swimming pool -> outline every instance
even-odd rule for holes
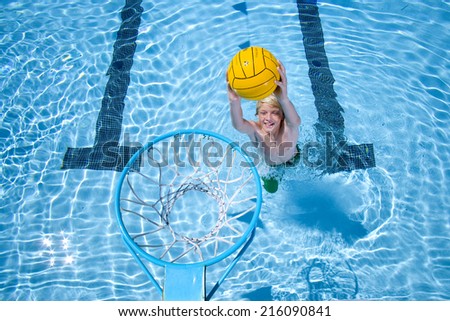
[[[231,128],[224,81],[226,66],[240,46],[257,45],[271,50],[287,67],[290,97],[302,118],[300,144],[316,140],[318,112],[310,78],[297,5],[295,1],[210,1],[188,0],[179,5],[168,1],[134,3],[143,9],[139,20],[121,20],[123,4],[101,0],[85,1],[6,1],[1,10],[1,143],[0,300],[160,300],[159,296],[123,244],[114,214],[114,188],[119,176],[116,164],[107,170],[85,169],[101,165],[74,160],[76,155],[61,169],[68,149],[92,148],[102,139],[114,137],[121,146],[138,146],[173,129],[198,128],[214,131],[239,142],[247,140]],[[343,1],[319,1],[318,6],[329,68],[335,80],[333,88],[344,111],[341,127],[346,138],[352,144],[372,143],[374,147],[376,168],[324,174],[304,164],[287,172],[278,192],[273,195],[265,194],[255,240],[213,300],[450,300],[450,247],[449,138],[449,3],[439,1]],[[120,123],[97,123],[108,118],[108,105],[123,113]],[[130,78],[118,87],[108,81],[121,72],[126,78],[128,69]],[[246,117],[253,118],[254,106],[250,101],[243,106]],[[207,273],[212,280],[220,273],[220,265]],[[115,104],[105,98],[107,93],[124,102]],[[115,43],[128,48],[125,53],[114,47]]]

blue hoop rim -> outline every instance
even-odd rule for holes
[[[186,267],[210,266],[226,258],[239,249],[247,240],[252,232],[256,227],[262,205],[262,188],[259,174],[252,160],[240,146],[226,137],[214,132],[198,129],[183,129],[170,132],[160,136],[151,141],[146,144],[132,156],[124,168],[119,179],[116,189],[115,198],[115,206],[116,216],[123,239],[134,251],[142,256],[149,261],[159,266]],[[153,145],[169,137],[185,134],[197,134],[211,136],[229,144],[234,150],[238,151],[245,160],[251,167],[252,173],[256,182],[256,202],[255,213],[252,218],[247,229],[238,241],[227,250],[215,257],[201,262],[191,263],[180,263],[164,261],[153,256],[140,248],[132,239],[125,228],[120,207],[120,194],[123,183],[132,165],[136,160],[141,155]]]

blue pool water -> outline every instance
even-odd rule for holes
[[[295,1],[212,1],[189,0],[175,4],[171,1],[142,1],[140,21],[123,21],[121,15],[124,4],[105,0],[59,1],[3,1],[0,13],[1,122],[0,133],[1,172],[0,269],[0,300],[160,300],[159,295],[123,244],[114,213],[114,187],[120,177],[117,170],[86,169],[86,162],[71,160],[63,165],[68,149],[94,148],[101,139],[115,137],[120,146],[137,146],[174,129],[196,128],[214,131],[241,143],[247,139],[231,128],[225,84],[225,71],[230,58],[245,44],[262,46],[274,53],[287,67],[290,97],[302,118],[299,141],[302,146],[316,139],[318,112],[310,78],[297,5]],[[373,143],[377,167],[327,174],[303,164],[286,172],[278,192],[273,195],[266,193],[255,240],[214,298],[220,300],[450,300],[450,218],[449,71],[450,7],[448,1],[319,1],[318,8],[329,70],[334,78],[333,90],[343,111],[343,134],[350,144]],[[123,120],[117,124],[104,121],[110,109],[101,107],[119,106],[105,99],[107,93],[123,97]],[[113,56],[120,26],[125,26],[120,44],[127,44],[126,61]],[[222,264],[208,269],[208,281],[213,282],[221,275]],[[118,75],[126,77],[129,68],[129,82],[115,86],[107,82]],[[244,115],[253,118],[254,102],[244,102]],[[157,275],[162,275],[158,267],[149,267]]]

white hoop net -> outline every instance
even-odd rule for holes
[[[143,250],[155,258],[164,262],[187,263],[202,262],[216,257],[236,244],[251,226],[252,218],[259,215],[257,204],[257,185],[260,179],[255,177],[251,165],[243,155],[226,142],[218,138],[202,133],[190,133],[172,136],[155,143],[142,154],[136,161],[140,161],[139,171],[134,170],[136,164],[132,164],[123,182],[120,192],[120,210],[125,228],[132,240]]]

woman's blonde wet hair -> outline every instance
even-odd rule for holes
[[[277,108],[281,110],[282,114],[283,112],[282,108],[278,100],[274,94],[272,94],[256,102],[256,114],[254,115],[258,115],[260,109],[263,103],[265,103],[272,106]]]

